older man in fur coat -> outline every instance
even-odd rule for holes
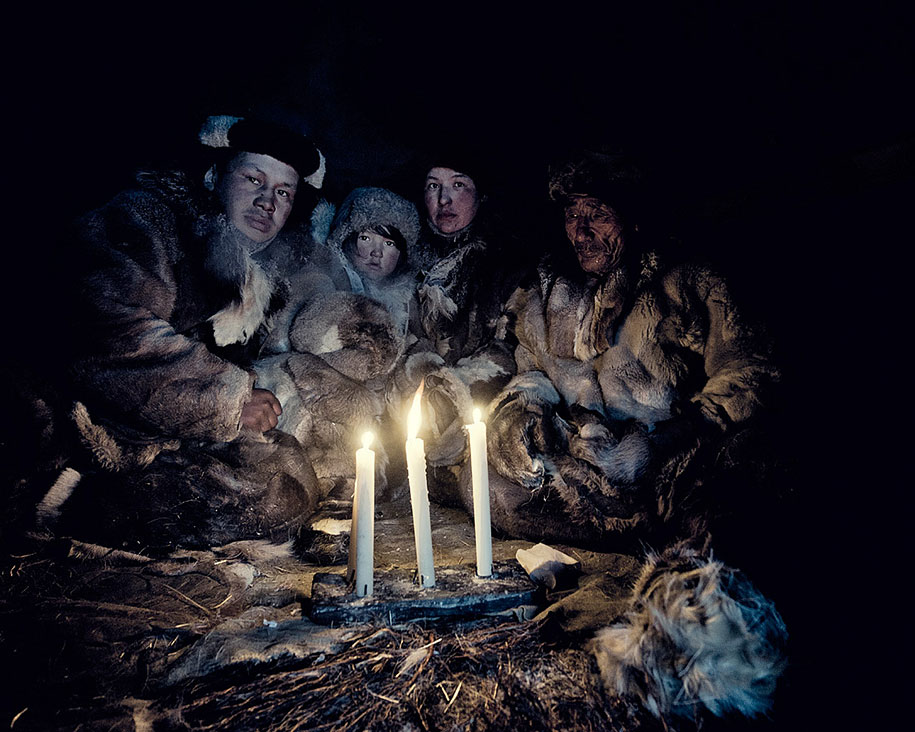
[[[752,426],[778,376],[765,342],[742,318],[723,279],[705,267],[688,264],[667,267],[655,252],[646,250],[640,230],[638,170],[618,157],[589,153],[551,172],[550,197],[564,207],[566,233],[576,256],[563,268],[560,256],[543,263],[533,281],[517,290],[508,301],[518,374],[490,405],[489,455],[492,468],[493,522],[513,536],[605,547],[702,535],[716,509],[710,472],[726,473],[738,463]],[[469,505],[469,488],[463,480],[464,502]]]
[[[93,459],[73,462],[39,505],[39,526],[121,546],[213,545],[237,539],[264,536],[285,539],[314,508],[318,499],[314,473],[300,445],[272,431],[282,410],[274,394],[257,386],[251,365],[288,295],[289,277],[307,261],[313,234],[292,219],[313,211],[324,176],[324,158],[308,137],[255,118],[211,117],[199,135],[213,165],[198,177],[180,171],[139,174],[136,186],[82,219],[77,228],[80,291],[73,312],[76,352],[71,372],[75,399],[71,414],[84,453]]]

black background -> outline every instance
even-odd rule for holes
[[[651,162],[684,241],[697,255],[717,262],[776,336],[785,370],[786,422],[800,459],[793,481],[802,500],[771,531],[771,572],[785,578],[777,593],[796,646],[780,721],[847,729],[858,717],[871,728],[892,705],[899,647],[912,639],[892,565],[902,555],[910,482],[896,457],[907,434],[910,375],[904,367],[911,309],[904,295],[912,241],[915,117],[912,109],[914,28],[905,3],[639,3],[638,9],[558,2],[539,12],[519,4],[428,3],[425,7],[360,6],[340,2],[235,7],[145,4],[105,11],[83,7],[8,15],[5,69],[7,264],[5,293],[10,350],[53,355],[55,307],[67,274],[54,266],[66,244],[63,228],[76,215],[103,202],[128,183],[135,168],[181,158],[206,114],[268,110],[310,130],[328,158],[327,194],[337,201],[354,185],[387,182],[420,147],[459,137],[471,140],[499,168],[509,203],[520,204],[519,228],[546,231],[554,224],[545,205],[546,164],[568,147],[598,143],[627,146]]]

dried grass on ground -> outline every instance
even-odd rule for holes
[[[591,657],[579,649],[557,646],[545,641],[544,623],[505,623],[494,626],[441,632],[416,625],[367,631],[343,652],[329,658],[318,657],[311,666],[250,679],[234,677],[206,681],[160,698],[149,712],[160,719],[168,717],[170,730],[269,730],[279,732],[298,730],[342,731],[347,730],[598,730],[661,730],[657,722],[619,700],[605,697],[596,685]]]

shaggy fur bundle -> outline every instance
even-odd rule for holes
[[[400,343],[392,318],[384,305],[366,296],[343,292],[336,292],[327,295],[304,309],[294,321],[288,337],[293,349],[298,352],[315,354],[349,378],[362,382],[384,375],[393,367],[398,356]]]
[[[650,555],[634,589],[631,609],[622,621],[600,631],[589,648],[596,655],[605,687],[612,693],[637,698],[658,717],[680,716],[695,717],[704,708],[717,716],[733,711],[752,717],[769,709],[776,682],[785,665],[784,646],[787,636],[786,626],[770,600],[763,596],[745,576],[715,560],[682,550],[665,557]]]

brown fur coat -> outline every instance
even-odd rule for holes
[[[765,340],[743,320],[723,279],[704,267],[689,265],[664,268],[653,254],[644,256],[640,271],[621,267],[598,282],[562,276],[545,265],[532,285],[518,289],[508,303],[518,344],[515,353],[519,373],[490,405],[489,456],[493,475],[493,521],[506,532],[530,538],[602,545],[606,541],[645,539],[659,523],[677,524],[686,533],[697,530],[690,505],[696,497],[695,488],[705,480],[701,466],[760,412],[778,375]]]
[[[79,295],[70,314],[76,348],[71,370],[72,408],[69,414],[82,450],[72,461],[80,478],[65,481],[68,493],[53,497],[58,528],[91,540],[135,546],[199,545],[276,534],[284,538],[316,507],[315,475],[300,445],[293,440],[241,433],[241,409],[250,397],[255,378],[250,367],[288,294],[289,276],[307,260],[313,243],[310,231],[285,231],[260,251],[230,225],[213,196],[182,173],[140,174],[136,185],[78,222],[74,246],[80,251],[81,272],[74,273]]]

